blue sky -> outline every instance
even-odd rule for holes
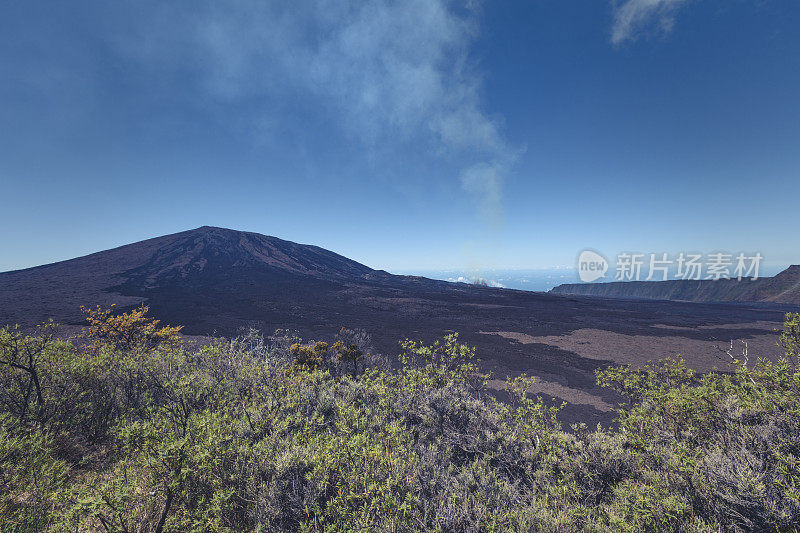
[[[5,200],[0,214],[0,271],[61,260],[142,239],[208,224],[253,231],[328,248],[377,268],[402,271],[421,269],[541,268],[572,264],[582,248],[593,248],[612,256],[620,252],[761,252],[769,265],[800,263],[797,206],[800,187],[800,4],[794,0],[494,0],[490,2],[430,0],[352,2],[341,0],[190,2],[46,2],[7,0],[0,7],[0,176]]]

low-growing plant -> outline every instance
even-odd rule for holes
[[[609,367],[598,372],[598,382],[615,390],[622,398],[615,427],[562,429],[558,410],[531,393],[534,378],[519,375],[507,382],[508,401],[500,401],[485,390],[489,377],[474,360],[475,351],[453,334],[429,344],[409,340],[402,342],[396,365],[383,365],[364,332],[343,329],[331,342],[304,342],[288,331],[264,338],[257,330],[195,346],[179,339],[179,328],[162,327],[142,308],[126,313],[92,310],[85,333],[72,341],[59,340],[52,325],[30,335],[16,328],[0,329],[0,531],[471,531],[793,531],[800,520],[800,378],[797,367],[800,315],[789,314],[780,341],[787,355],[778,361],[738,361],[734,372],[697,374],[677,358],[640,367]]]

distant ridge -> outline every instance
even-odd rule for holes
[[[773,277],[760,278],[754,281],[749,279],[737,280],[693,280],[639,281],[596,283],[563,284],[551,289],[550,293],[568,295],[582,295],[604,297],[673,300],[699,302],[764,302],[800,305],[800,265],[793,265]]]

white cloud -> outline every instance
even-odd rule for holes
[[[499,282],[494,280],[482,278],[481,277],[473,278],[469,278],[462,276],[455,278],[451,277],[446,280],[449,282],[471,284],[482,286],[486,286],[494,288],[505,288],[505,286]]]
[[[205,96],[222,105],[263,100],[275,102],[262,117],[254,117],[268,127],[276,119],[269,115],[286,100],[306,99],[334,114],[345,132],[360,141],[366,149],[382,149],[407,142],[422,143],[445,159],[463,161],[462,188],[478,198],[482,216],[497,221],[502,199],[503,176],[514,158],[515,150],[505,140],[496,121],[481,108],[481,77],[469,66],[469,49],[477,34],[478,11],[473,1],[464,5],[448,0],[371,0],[296,0],[292,2],[261,0],[235,0],[231,2],[193,2],[179,7],[159,5],[149,27],[134,33],[135,39],[124,42],[129,52],[144,64],[160,64],[165,71],[187,70],[195,76]]]
[[[611,38],[612,43],[618,44],[630,39],[636,39],[641,32],[653,28],[662,33],[669,33],[674,25],[676,11],[680,5],[686,2],[686,0],[625,0],[621,3],[614,0],[614,20]]]

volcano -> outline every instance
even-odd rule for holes
[[[116,305],[123,309],[146,303],[153,313],[185,326],[187,332],[195,334],[229,334],[244,324],[261,328],[296,326],[304,330],[316,312],[326,310],[329,318],[345,311],[355,289],[368,286],[390,291],[394,288],[451,288],[447,283],[406,276],[395,276],[369,267],[317,246],[304,245],[261,234],[205,226],[196,229],[151,239],[61,262],[0,274],[0,323],[39,323],[50,318],[65,324],[80,324],[84,320],[79,306]]]
[[[343,326],[367,330],[377,350],[390,356],[398,351],[398,341],[408,338],[430,341],[451,332],[460,332],[463,341],[476,346],[481,365],[496,376],[489,386],[502,389],[501,379],[524,372],[537,377],[536,392],[559,403],[567,400],[566,419],[590,421],[609,416],[616,397],[596,385],[594,370],[615,363],[640,365],[651,359],[681,355],[694,368],[702,371],[727,364],[717,348],[734,340],[748,341],[751,353],[773,358],[777,353],[774,330],[780,327],[785,306],[768,302],[756,305],[656,301],[547,294],[447,282],[412,276],[401,276],[374,269],[317,246],[299,244],[260,234],[206,226],[60,262],[0,274],[0,324],[31,326],[49,319],[74,327],[84,323],[80,306],[116,305],[121,311],[145,303],[164,324],[183,325],[188,335],[235,335],[242,327],[259,329],[268,334],[279,328],[297,331],[304,339],[328,340]]]

